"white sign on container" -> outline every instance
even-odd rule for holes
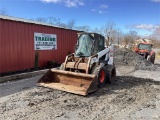
[[[50,34],[40,33],[36,33],[35,31],[34,36],[34,46],[35,50],[53,50],[57,49],[57,36],[54,34]]]

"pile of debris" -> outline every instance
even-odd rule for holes
[[[157,69],[157,66],[153,64],[149,61],[148,61],[142,56],[141,56],[133,51],[128,49],[124,49],[125,48],[121,49],[117,49],[115,52],[114,57],[114,62],[116,66],[123,65],[134,66],[135,68],[135,70],[148,70],[153,71]]]

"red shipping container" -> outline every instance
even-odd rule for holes
[[[57,38],[57,49],[53,50],[38,50],[39,55],[38,64],[39,68],[47,65],[47,61],[54,60],[58,62],[60,65],[65,59],[66,55],[70,52],[74,52],[74,47],[76,43],[77,39],[77,33],[81,31],[79,31],[62,28],[56,27],[51,25],[45,24],[39,22],[35,22],[28,20],[21,19],[5,16],[0,16],[0,73],[10,72],[12,71],[23,70],[31,68],[34,68],[35,55],[34,42],[34,33],[55,34]]]

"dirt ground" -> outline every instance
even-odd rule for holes
[[[19,81],[17,81],[0,84],[0,120],[76,120],[122,120],[120,119],[127,120],[160,120],[160,66],[160,60],[156,60],[156,65],[151,67],[155,68],[152,70],[149,69],[143,70],[135,68],[135,65],[126,65],[122,64],[117,67],[117,74],[116,81],[112,84],[108,84],[102,88],[95,92],[85,97],[61,91],[45,88],[34,86],[36,82],[41,76],[37,76]],[[2,92],[2,88],[7,90]],[[15,85],[19,85],[16,88]]]

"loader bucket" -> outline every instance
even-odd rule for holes
[[[80,73],[72,72],[68,71],[60,70],[56,68],[54,68],[50,70],[39,79],[38,84],[40,86],[51,88],[68,92],[72,93],[86,96],[89,93],[96,91],[98,89],[97,84],[97,76],[95,75]]]

